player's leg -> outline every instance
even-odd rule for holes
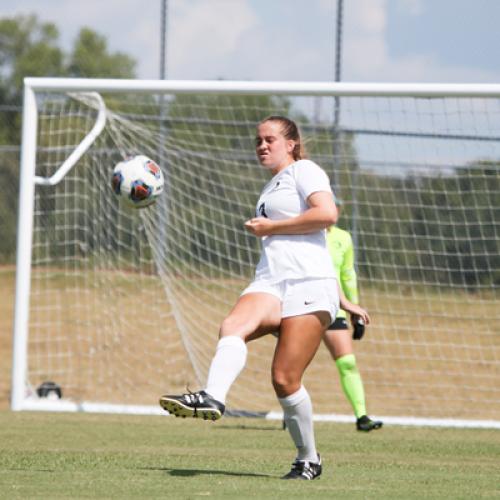
[[[335,362],[339,373],[341,385],[345,394],[353,409],[356,419],[356,429],[363,431],[370,431],[382,427],[382,422],[372,420],[367,416],[365,394],[361,375],[358,369],[353,349],[352,334],[347,328],[347,324],[345,318],[336,318],[335,322],[332,324],[324,334],[323,339]]]
[[[278,329],[281,316],[281,304],[278,297],[269,293],[249,293],[241,296],[232,310],[222,323],[219,336],[219,341],[209,371],[207,383],[205,390],[193,393],[178,395],[165,395],[160,398],[160,404],[164,409],[177,416],[201,418],[215,420],[221,417],[225,410],[226,396],[232,384],[245,365],[247,356],[246,342]]]
[[[281,302],[276,296],[266,293],[249,293],[241,296],[232,310],[222,323],[219,334],[219,341],[210,367],[205,391],[221,403],[225,404],[226,396],[232,384],[245,365],[247,354],[246,343],[279,329],[281,318]]]
[[[353,350],[352,339],[350,330],[343,328],[341,329],[328,329],[324,334],[323,339],[334,360],[338,370],[342,387],[345,395],[353,408],[356,418],[366,415],[366,409],[364,389],[360,373],[357,367],[355,356]],[[345,319],[337,318],[333,325],[329,328],[335,327],[335,325],[344,326],[341,322],[345,324]]]
[[[283,478],[288,479],[313,479],[321,474],[321,462],[316,449],[313,426],[313,413],[310,397],[302,382],[303,373],[313,358],[320,344],[325,325],[329,319],[329,313],[321,312],[283,319],[273,361],[272,370],[273,385],[284,414],[284,419],[288,430],[297,449],[297,456],[290,472]]]

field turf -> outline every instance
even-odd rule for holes
[[[0,494],[2,498],[248,498],[381,498],[432,498],[463,499],[500,497],[500,431],[493,430],[425,428],[390,426],[369,434],[357,433],[351,424],[317,423],[316,428],[317,443],[324,462],[324,474],[316,481],[281,481],[280,476],[287,472],[294,455],[288,433],[281,430],[280,422],[255,419],[224,418],[217,423],[169,417],[12,412],[0,411]]]

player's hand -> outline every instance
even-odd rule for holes
[[[256,236],[260,237],[265,236],[272,234],[273,221],[265,217],[256,217],[246,221],[244,224],[245,229]]]
[[[360,316],[355,315],[351,315],[351,323],[353,327],[353,331],[352,338],[355,340],[361,340],[364,335],[365,331],[365,324],[363,320]]]
[[[352,319],[356,317],[362,320],[365,325],[371,324],[370,323],[370,317],[367,311],[358,305],[349,302],[347,307],[342,306],[343,309],[350,313]]]

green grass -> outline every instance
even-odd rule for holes
[[[438,429],[388,426],[377,432],[362,434],[355,432],[353,425],[322,423],[316,425],[317,443],[324,460],[324,473],[317,482],[282,481],[278,478],[287,471],[294,455],[288,433],[280,430],[280,423],[254,419],[226,418],[216,423],[168,417],[35,413],[14,413],[0,411],[0,490],[2,498],[204,498],[389,498],[491,498],[500,496],[500,431],[489,430]]]

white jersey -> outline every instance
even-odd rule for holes
[[[262,237],[262,254],[256,269],[255,278],[271,283],[275,283],[287,279],[322,278],[335,277],[335,272],[326,245],[326,230],[321,230],[316,232],[307,234],[273,235]],[[331,192],[328,176],[318,165],[309,160],[299,160],[277,173],[266,185],[263,189],[256,207],[256,215],[267,217],[272,220],[280,220],[298,216],[309,208],[306,200],[313,193],[322,191]]]

